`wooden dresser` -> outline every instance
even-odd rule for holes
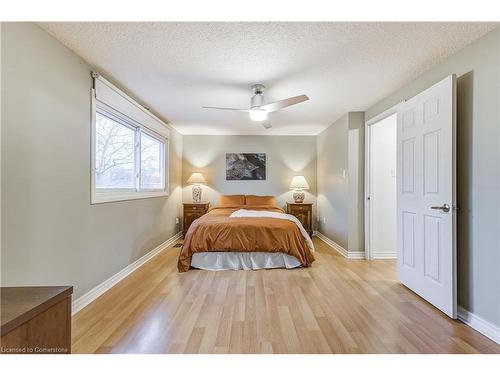
[[[0,287],[1,301],[0,309],[1,319],[1,330],[0,353],[5,354],[71,354],[71,296],[74,289],[70,286],[61,286],[47,287]]]
[[[209,207],[209,203],[183,203],[183,237],[186,234],[192,222],[200,217],[206,213],[207,213]]]
[[[295,216],[302,224],[305,229],[309,234],[312,238],[313,231],[312,222],[312,203],[293,203],[287,202],[287,213]]]

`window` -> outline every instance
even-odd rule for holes
[[[142,198],[165,196],[168,192],[168,166],[167,137],[159,132],[162,128],[147,126],[140,122],[146,123],[149,118],[137,115],[133,118],[123,113],[124,104],[117,101],[120,111],[110,106],[110,95],[105,97],[106,102],[100,101],[98,94],[93,99],[94,108],[92,160],[93,165],[92,182],[92,203],[99,203]],[[130,105],[127,101],[126,105]]]
[[[166,140],[138,125],[134,125],[131,121],[98,106],[95,115],[95,181],[96,203],[103,201],[111,201],[158,196],[158,194],[149,194],[155,192],[164,193],[166,172],[165,163],[165,152]]]

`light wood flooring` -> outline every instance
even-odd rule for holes
[[[458,321],[453,321],[397,282],[394,261],[347,260],[315,237],[316,261],[311,268],[290,270],[232,271],[213,272],[200,270],[178,273],[176,267],[179,248],[171,248],[161,253],[73,317],[73,353],[500,353],[500,346]]]

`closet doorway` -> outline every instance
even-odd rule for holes
[[[397,111],[392,110],[366,122],[366,177],[365,181],[366,201],[365,231],[366,253],[366,259],[396,259],[397,249],[397,180],[396,176],[397,166]]]

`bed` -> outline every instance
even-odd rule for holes
[[[179,272],[185,272],[192,268],[211,270],[229,270],[248,269],[309,267],[314,260],[314,247],[311,240],[300,223],[295,217],[286,214],[270,200],[249,199],[243,200],[229,200],[221,199],[220,204],[212,208],[204,215],[193,222],[186,234],[183,246],[180,252],[178,262],[178,268]]]

